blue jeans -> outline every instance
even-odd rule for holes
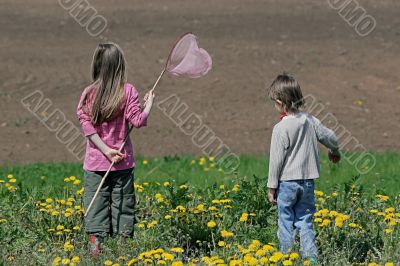
[[[313,215],[315,211],[314,190],[314,180],[294,180],[292,181],[281,181],[279,184],[277,197],[278,215],[278,237],[280,244],[280,251],[283,253],[287,253],[293,250],[296,231],[299,231],[300,235],[300,251],[303,258],[318,258],[318,249],[316,245],[315,236],[313,228]]]

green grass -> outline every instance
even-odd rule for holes
[[[162,182],[169,180],[173,180],[179,183],[186,182],[192,186],[202,188],[211,186],[214,184],[220,184],[234,182],[237,176],[244,177],[251,181],[254,175],[266,181],[268,170],[268,160],[267,156],[244,155],[240,157],[240,165],[238,171],[234,173],[226,175],[224,173],[218,172],[216,168],[211,168],[206,172],[203,168],[210,165],[200,166],[198,159],[192,156],[153,158],[147,158],[149,164],[143,165],[144,157],[138,156],[135,174],[136,181],[140,183],[148,181],[151,182],[157,181]],[[0,180],[10,172],[17,178],[21,186],[27,186],[29,183],[29,189],[33,189],[37,187],[45,186],[49,195],[55,195],[61,191],[64,178],[73,175],[81,179],[83,175],[82,164],[76,163],[34,163],[36,164],[6,166],[0,167]],[[398,182],[400,175],[400,153],[390,152],[383,153],[373,153],[376,159],[376,164],[374,168],[366,174],[361,175],[359,182],[366,190],[376,191],[390,195],[394,195],[400,192],[400,183]],[[330,190],[335,186],[350,180],[358,174],[357,169],[351,164],[343,159],[338,165],[334,165],[328,161],[327,156],[321,156],[321,178],[316,181],[316,188],[322,190]],[[197,161],[193,166],[191,163],[192,159]],[[44,181],[39,178],[42,176],[46,176]]]
[[[256,241],[263,243],[276,243],[277,219],[276,207],[267,201],[267,181],[268,165],[267,156],[243,155],[240,159],[240,166],[235,173],[225,174],[212,167],[209,159],[204,159],[205,165],[199,165],[199,159],[192,156],[149,158],[138,157],[135,174],[137,186],[136,195],[139,200],[135,208],[135,215],[139,222],[135,226],[135,237],[131,239],[119,237],[106,239],[105,247],[98,261],[93,261],[87,249],[87,236],[84,231],[83,212],[75,211],[82,208],[81,184],[65,183],[63,178],[75,176],[81,181],[83,176],[82,163],[40,163],[0,167],[0,265],[48,265],[58,259],[69,259],[77,255],[81,261],[80,265],[101,265],[108,259],[126,265],[119,256],[141,260],[142,255],[161,247],[168,251],[173,247],[183,247],[186,251],[175,258],[179,261],[200,260],[209,256],[218,256],[228,262],[233,255],[244,258],[237,245],[249,246]],[[316,192],[320,221],[314,220],[318,243],[321,253],[321,265],[353,265],[358,262],[366,265],[370,262],[400,262],[400,226],[400,204],[399,164],[400,152],[374,153],[377,165],[367,173],[359,176],[356,167],[345,160],[336,165],[331,164],[325,155],[321,159],[321,178],[317,180],[316,189],[326,193]],[[233,232],[234,236],[224,239],[221,234],[222,230]],[[232,247],[224,248],[215,245],[223,239]],[[64,246],[67,241],[73,244],[73,250],[66,250]],[[215,228],[210,228],[207,223],[212,220],[217,224]],[[245,214],[251,214],[247,221],[240,218]],[[338,218],[344,219],[341,226],[336,224]],[[170,181],[170,185],[156,184],[165,182]],[[388,195],[376,197],[375,193]],[[303,265],[300,260],[293,265]],[[157,226],[149,227],[155,221]],[[180,186],[185,182],[189,186]],[[227,186],[214,186],[223,184]]]

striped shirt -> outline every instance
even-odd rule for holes
[[[142,112],[139,100],[139,95],[133,85],[127,83],[124,85],[125,95],[124,101],[121,107],[121,111],[113,120],[94,126],[91,122],[91,115],[85,112],[82,103],[91,86],[84,89],[77,110],[77,115],[82,127],[83,132],[85,136],[89,136],[93,134],[97,133],[104,143],[111,148],[118,150],[123,142],[128,130],[129,124],[130,123],[136,128],[138,128],[146,125],[148,113]],[[83,168],[90,171],[107,171],[111,163],[103,153],[88,138]],[[121,152],[125,154],[125,158],[113,166],[112,171],[119,170],[123,170],[135,167],[135,163],[132,144],[129,138]],[[94,95],[89,101],[89,106],[94,102]]]
[[[318,119],[307,113],[303,112],[299,112],[294,114],[290,114],[283,118],[279,123],[274,126],[271,140],[269,166],[268,182],[267,186],[270,188],[277,188],[280,181],[308,179],[314,179],[318,178],[320,173],[319,157],[317,141],[333,151],[337,151],[339,146],[335,133],[323,125]]]

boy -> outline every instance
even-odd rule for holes
[[[316,118],[309,114],[299,110],[305,103],[300,86],[293,76],[286,74],[282,74],[275,79],[269,90],[269,96],[275,103],[275,107],[281,114],[281,121],[274,126],[271,140],[268,185],[268,198],[271,203],[278,205],[278,237],[280,244],[280,251],[287,254],[294,246],[295,229],[299,229],[300,237],[301,253],[303,257],[315,262],[318,257],[318,249],[316,245],[313,227],[313,215],[315,211],[314,194],[314,179],[318,178],[320,170],[317,142],[321,143],[329,149],[329,159],[336,164],[340,159],[337,139],[333,131],[327,128]]]

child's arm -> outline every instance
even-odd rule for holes
[[[155,90],[151,90],[145,95],[144,99],[145,103],[145,107],[143,111],[149,115],[151,111],[153,104],[155,96],[154,91]]]
[[[286,157],[287,151],[289,147],[289,143],[288,139],[279,132],[275,127],[273,130],[272,134],[270,150],[269,167],[268,182],[267,186],[271,189],[277,189],[283,165]]]
[[[275,204],[277,203],[277,199],[276,190],[275,188],[268,188],[268,199],[270,203]]]
[[[114,162],[116,163],[123,159],[124,158],[124,154],[118,151],[107,146],[99,136],[96,132],[95,134],[88,136],[88,139],[93,142],[96,146],[109,160]]]
[[[114,161],[116,162],[120,161],[123,157],[124,155],[116,150],[109,148],[101,139],[97,133],[97,132],[91,121],[91,116],[84,111],[83,108],[83,103],[85,96],[85,92],[84,92],[81,97],[80,101],[77,108],[77,115],[81,125],[84,135],[95,144],[110,161]]]
[[[324,126],[317,118],[313,117],[314,119],[314,126],[317,138],[319,142],[329,149],[329,154],[328,152],[329,158],[330,160],[335,163],[339,161],[340,157],[339,146],[336,134],[330,129]]]
[[[93,134],[96,134],[97,132],[95,128],[91,122],[91,116],[84,111],[83,108],[83,102],[85,98],[86,94],[86,91],[84,91],[80,99],[77,109],[77,115],[83,131],[83,132],[86,138],[87,137]]]
[[[128,100],[125,114],[126,118],[135,128],[139,128],[146,125],[147,123],[147,119],[149,115],[152,108],[154,97],[154,93],[152,90],[146,94],[145,101],[145,107],[143,111],[142,110],[140,105],[138,92],[133,88],[132,89],[130,96]]]

